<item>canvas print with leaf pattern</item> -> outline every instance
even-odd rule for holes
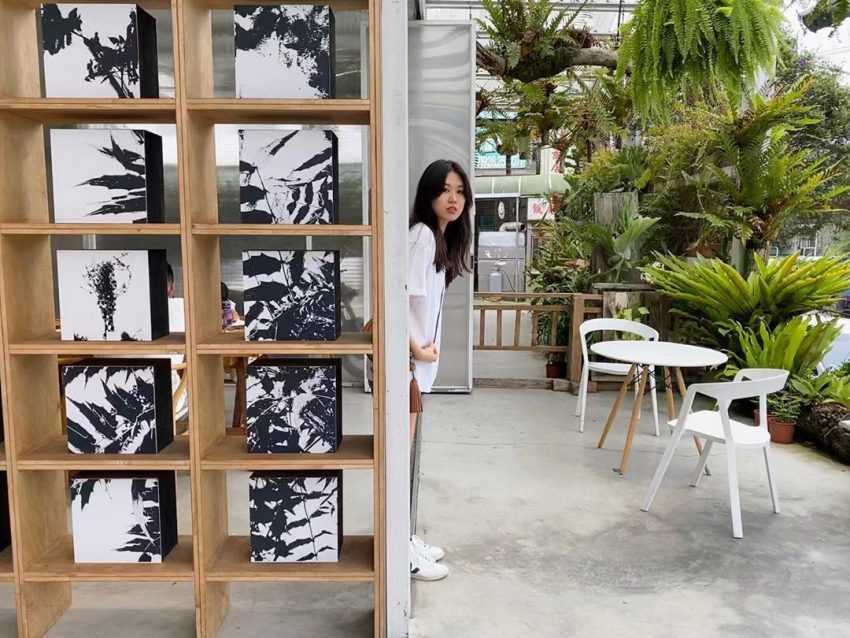
[[[342,543],[342,472],[336,471],[299,474],[286,472],[254,472],[249,480],[250,533],[251,562],[338,562]]]
[[[305,224],[333,224],[337,221],[336,206],[338,199],[338,144],[336,135],[331,131],[314,129],[288,130],[245,129],[239,131],[240,166],[240,209],[242,223]]]
[[[247,446],[250,453],[331,453],[337,450],[341,436],[341,363],[339,359],[304,359],[298,360],[270,357],[258,359],[248,366],[246,385]]]
[[[336,340],[340,332],[340,272],[338,251],[244,251],[242,255],[245,313],[245,338],[250,341],[273,340]]]
[[[157,59],[156,20],[135,4],[82,4],[44,4],[41,8],[42,55],[45,97],[134,98],[159,98]]]
[[[333,98],[335,94],[334,63],[334,16],[329,6],[325,5],[238,5],[234,7],[235,79],[236,98]]]
[[[82,473],[71,481],[70,489],[74,555],[76,563],[160,563],[176,545],[177,535],[175,479],[173,471],[132,475],[97,475],[93,473]]]
[[[78,454],[155,454],[173,441],[171,394],[171,363],[169,359],[86,359],[76,364],[62,366],[68,450]]]
[[[147,131],[124,129],[51,129],[50,134],[50,151],[54,220],[59,223],[134,223],[163,221],[163,175],[162,142],[161,137]]]

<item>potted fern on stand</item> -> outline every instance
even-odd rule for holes
[[[796,425],[801,413],[802,401],[794,392],[788,390],[767,397],[767,427],[770,434],[771,442],[782,444],[791,444],[794,440]],[[760,412],[757,408],[753,413],[757,425],[760,421]]]

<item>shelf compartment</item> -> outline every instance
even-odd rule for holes
[[[67,98],[2,98],[0,102],[0,114],[9,114],[50,123],[107,123],[111,122],[130,123],[176,123],[176,100],[166,98],[113,99]]]
[[[61,341],[57,332],[38,338],[22,340],[9,345],[9,353],[15,355],[121,355],[185,353],[185,335],[181,333],[174,333],[153,341]]]
[[[190,463],[188,438],[178,437],[158,454],[75,454],[68,451],[65,439],[57,436],[44,445],[21,455],[17,462],[17,468],[23,470],[190,470]]]
[[[219,333],[216,338],[199,343],[197,347],[198,353],[204,355],[248,356],[273,355],[307,355],[311,354],[329,356],[372,354],[371,334],[365,333],[343,333],[340,339],[333,341],[246,341],[242,330]]]
[[[372,225],[315,224],[205,224],[196,223],[191,227],[194,235],[243,236],[349,236],[363,236],[367,237],[372,235]]]
[[[66,223],[59,224],[43,223],[6,223],[0,225],[0,234],[11,235],[124,235],[129,236],[146,235],[154,235],[179,236],[181,231],[180,224],[168,223],[152,224],[122,224]]]
[[[14,582],[14,574],[12,556],[12,549],[10,545],[0,552],[0,583],[9,583]]]
[[[336,453],[322,454],[263,454],[247,452],[245,436],[229,435],[223,437],[215,443],[201,463],[203,470],[304,470],[308,471],[372,469],[374,465],[372,435],[358,435],[344,436]]]
[[[373,540],[373,536],[344,536],[340,561],[335,563],[250,563],[250,548],[248,536],[229,536],[224,541],[215,560],[206,573],[206,580],[216,582],[255,581],[370,582],[375,578]]]
[[[249,123],[300,124],[317,123],[363,125],[370,124],[370,101],[365,99],[248,99],[226,98],[197,98],[187,100],[188,111],[216,123]]]
[[[144,563],[74,563],[72,538],[68,535],[46,553],[42,559],[38,561],[25,571],[24,580],[31,582],[131,581],[140,582],[154,582],[193,581],[193,556],[191,536],[180,536],[177,545],[160,564]]]

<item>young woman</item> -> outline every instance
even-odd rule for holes
[[[411,395],[410,400],[410,436],[413,443],[418,413],[422,412],[421,393],[430,392],[437,373],[439,361],[443,303],[446,288],[465,271],[470,273],[469,259],[472,231],[470,213],[473,197],[468,177],[458,163],[447,160],[438,160],[428,166],[419,180],[410,221],[408,240],[408,287],[409,309]],[[445,554],[442,549],[428,545],[413,535],[410,546],[410,569],[412,577],[419,580],[438,580],[448,575],[448,568],[437,563]]]

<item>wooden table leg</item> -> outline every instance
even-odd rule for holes
[[[620,467],[613,469],[622,475],[624,474],[628,463],[633,438],[640,415],[643,398],[649,374],[649,366],[645,366],[641,374],[637,397],[635,399],[632,410],[628,428],[626,440],[621,460]]]
[[[667,411],[667,416],[668,422],[676,418],[675,411],[675,404],[673,390],[673,382],[670,368],[665,366],[664,373],[664,377]]]
[[[679,391],[683,401],[687,390],[682,373],[680,368],[675,368],[676,377]],[[703,448],[701,443],[696,435],[693,435],[694,442],[699,455],[700,457],[702,454]],[[705,470],[705,474],[708,476],[712,475],[706,463]]]
[[[602,448],[609,432],[619,412],[623,400],[634,375],[636,369],[636,365],[632,365],[629,370],[612,407],[597,446],[598,448]]]

